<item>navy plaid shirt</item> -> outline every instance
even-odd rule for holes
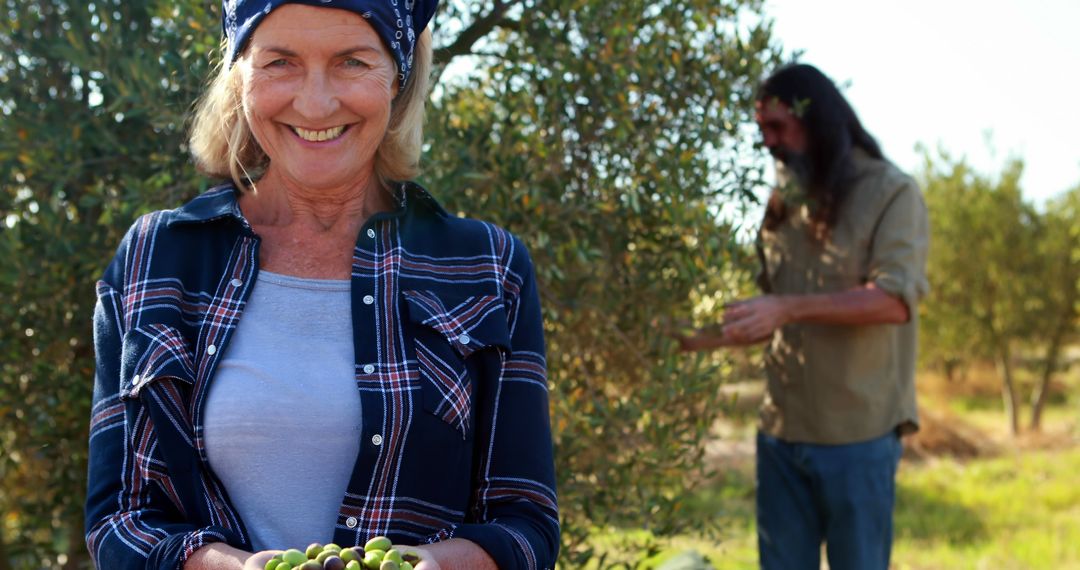
[[[491,224],[450,216],[421,187],[407,182],[397,189],[398,209],[373,216],[362,228],[353,254],[352,295],[356,385],[362,401],[361,447],[348,488],[343,490],[332,541],[341,545],[357,545],[381,534],[400,544],[416,544],[460,537],[481,545],[501,568],[551,568],[558,552],[559,536],[541,315],[532,263],[523,244],[508,232]],[[86,512],[87,544],[99,569],[179,568],[191,553],[210,542],[222,541],[243,549],[251,548],[245,526],[207,460],[203,428],[206,394],[256,280],[260,240],[241,214],[232,184],[214,188],[178,209],[151,213],[136,220],[98,285],[94,329],[97,362],[90,436],[89,482]]]

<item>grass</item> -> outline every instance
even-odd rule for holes
[[[898,476],[899,489],[895,523],[893,566],[896,570],[967,569],[1080,569],[1080,487],[1077,483],[1080,470],[1080,445],[1065,450],[1019,451],[1006,456],[962,462],[950,459],[903,465]],[[753,482],[748,474],[736,474],[696,494],[691,502],[694,509],[713,512],[720,525],[714,536],[684,535],[674,537],[657,556],[641,564],[640,568],[654,568],[683,551],[694,550],[704,555],[718,570],[757,569],[756,537],[753,516]],[[600,542],[616,549],[652,538],[642,530],[623,533],[606,533]]]
[[[898,505],[895,519],[896,535],[894,561],[897,569],[967,568],[1042,569],[1080,568],[1080,485],[1076,484],[1080,466],[1080,446],[1065,450],[1019,451],[1002,457],[961,462],[947,459],[933,461],[917,466],[905,466],[899,477]]]
[[[962,459],[935,457],[920,461],[903,461],[899,472],[893,564],[895,570],[966,569],[1080,569],[1080,429],[1080,408],[1074,401],[1057,401],[1046,409],[1043,436],[1009,439],[998,396],[990,391],[984,395],[931,394],[921,399],[949,417],[961,419],[992,443],[993,456]],[[716,528],[665,539],[659,554],[635,567],[644,569],[653,568],[689,549],[704,555],[717,570],[757,569],[752,457],[722,467],[717,479],[687,495],[687,517],[716,521]],[[597,535],[597,545],[632,552],[632,544],[656,540],[644,531],[610,531]],[[745,426],[728,427],[723,437],[745,437]],[[1066,392],[1075,394],[1080,385],[1073,376]]]

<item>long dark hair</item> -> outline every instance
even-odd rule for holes
[[[854,110],[833,82],[813,65],[801,64],[787,64],[775,72],[762,83],[758,91],[757,100],[763,103],[773,101],[786,105],[799,119],[807,134],[808,146],[806,156],[808,169],[805,190],[811,203],[813,234],[823,240],[835,225],[840,207],[850,190],[853,167],[851,160],[851,150],[857,146],[874,158],[884,158],[877,142],[863,127]],[[787,209],[781,197],[774,193],[766,212],[764,226],[772,230],[787,217]]]

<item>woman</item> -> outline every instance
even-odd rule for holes
[[[429,24],[436,0],[228,1],[224,5],[225,63],[197,108],[190,145],[197,162],[208,174],[233,179],[175,210],[155,212],[136,220],[99,284],[94,330],[97,353],[87,511],[87,544],[99,568],[256,569],[279,550],[315,542],[360,545],[379,534],[399,545],[421,545],[419,569],[552,568],[559,544],[540,308],[531,262],[521,242],[499,227],[449,216],[425,190],[414,183],[431,55]]]

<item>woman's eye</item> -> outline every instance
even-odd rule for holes
[[[365,68],[369,66],[366,63],[358,59],[354,58],[349,58],[344,61],[344,66],[352,68]]]
[[[268,63],[266,67],[282,67],[286,65],[288,61],[283,58],[279,58]]]

